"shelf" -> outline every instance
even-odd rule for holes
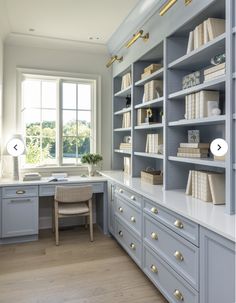
[[[224,124],[226,119],[226,117],[225,115],[222,115],[218,116],[208,117],[204,118],[187,120],[185,119],[177,121],[170,122],[169,121],[168,126],[172,127],[175,126],[180,126],[197,125],[205,125]]]
[[[124,132],[131,131],[131,127],[127,128],[120,128],[114,129],[114,132]]]
[[[113,95],[116,97],[126,97],[127,95],[127,94],[131,93],[131,87],[133,86],[130,86],[125,89],[118,92]]]
[[[151,158],[162,159],[164,158],[164,156],[160,154],[149,153],[141,152],[134,152],[134,155],[138,156]]]
[[[168,68],[173,69],[173,68],[180,69],[190,69],[193,71],[199,70],[205,67],[210,65],[210,61],[213,55],[216,55],[220,53],[225,52],[225,40],[226,34],[224,33],[213,40],[209,42],[195,50],[194,50],[188,54],[185,55],[172,62],[168,65]]]
[[[139,80],[140,81],[135,82],[135,86],[142,86],[146,83],[152,80],[158,79],[162,79],[163,77],[164,68],[162,68],[160,69],[148,76],[143,79]]]
[[[174,93],[170,94],[168,98],[171,99],[180,99],[180,98],[192,93],[207,89],[212,90],[220,90],[220,91],[225,89],[225,83],[226,77],[224,76],[220,77],[218,77],[214,79],[195,86],[190,88],[184,89]]]
[[[137,130],[150,129],[163,128],[163,124],[161,123],[156,123],[154,124],[150,124],[135,126],[136,131]]]
[[[114,152],[118,153],[131,155],[131,151],[121,150],[119,149],[115,149]]]
[[[212,167],[225,168],[225,161],[216,161],[212,159],[206,158],[208,159],[190,158],[180,157],[174,156],[170,156],[167,158],[171,161],[187,163],[201,165],[208,166]]]
[[[143,108],[147,108],[151,106],[154,108],[155,107],[162,107],[163,105],[164,98],[162,97],[160,98],[149,101],[141,103],[135,106],[135,109]]]
[[[127,107],[129,108],[125,108],[119,111],[115,112],[114,111],[114,115],[122,115],[123,114],[131,111],[131,107]]]

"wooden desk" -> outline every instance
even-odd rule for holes
[[[12,243],[29,241],[38,239],[39,223],[38,225],[39,217],[39,209],[40,197],[47,197],[54,196],[56,186],[58,185],[73,186],[92,185],[94,194],[96,194],[96,213],[97,223],[102,229],[104,234],[108,234],[107,217],[108,217],[107,210],[107,179],[103,177],[81,177],[75,176],[73,177],[69,177],[67,181],[48,182],[47,178],[37,181],[26,182],[20,181],[14,181],[3,179],[0,180],[0,244]]]

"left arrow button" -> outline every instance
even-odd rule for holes
[[[17,143],[14,147],[15,150],[17,150]]]

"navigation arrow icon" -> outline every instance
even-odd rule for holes
[[[221,147],[218,143],[218,152],[221,148]]]
[[[17,145],[17,144],[13,147],[17,152],[17,147],[16,149]]]

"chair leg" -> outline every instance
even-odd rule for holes
[[[92,205],[92,200],[89,200],[89,217],[90,223],[89,221],[90,229],[90,240],[92,243],[94,239],[93,238],[93,220]]]
[[[52,232],[55,233],[55,209],[53,204],[52,209]]]
[[[88,227],[88,216],[85,216],[85,228],[87,231]]]
[[[58,204],[59,203],[55,202],[55,208],[54,206],[55,214],[55,236],[56,244],[58,247],[59,243],[59,224],[58,219],[59,221],[58,214]]]

